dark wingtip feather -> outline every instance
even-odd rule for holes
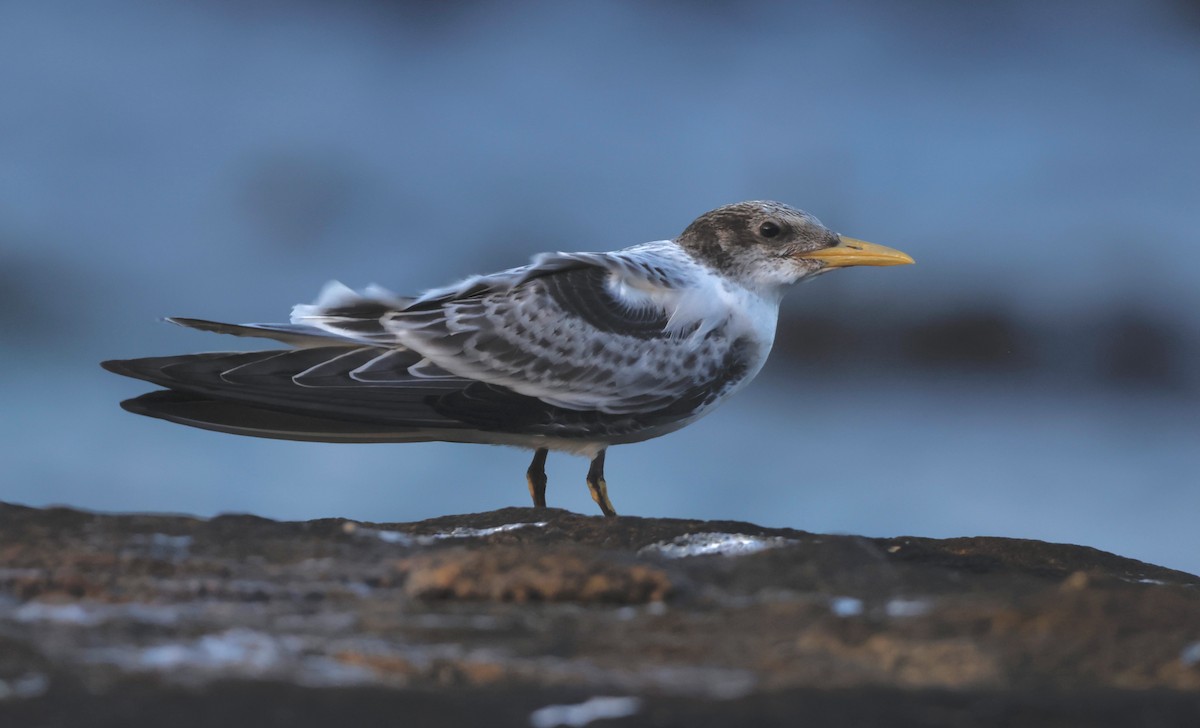
[[[357,340],[349,340],[338,335],[309,326],[288,323],[268,324],[233,324],[208,320],[184,317],[166,317],[164,321],[187,328],[206,332],[244,337],[272,339],[295,347],[326,346],[360,346],[365,342]],[[371,322],[369,329],[372,333],[380,328],[377,320]]]
[[[421,442],[439,438],[435,435],[418,428],[395,427],[352,422],[263,409],[238,403],[211,399],[203,395],[173,390],[158,390],[120,402],[122,408],[129,412],[206,430],[279,440],[352,443]]]
[[[151,404],[158,399],[158,395],[169,393],[169,390],[162,390],[142,395],[138,397],[124,400],[120,402],[121,408],[131,413],[145,415],[150,414]]]
[[[142,359],[118,360],[110,360],[102,361],[101,366],[108,371],[119,375],[156,383],[161,377],[157,363],[162,363],[158,360],[146,358]]]
[[[100,366],[107,371],[120,375],[127,376],[134,376],[128,366],[130,360],[107,360],[100,362]]]
[[[217,322],[206,320],[184,317],[169,316],[162,319],[165,322],[187,328],[220,333],[220,328],[225,325]]]

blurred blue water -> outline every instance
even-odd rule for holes
[[[1034,330],[1090,325],[1118,300],[1177,326],[1194,349],[1200,329],[1196,214],[1200,185],[1200,17],[1184,2],[725,4],[489,4],[165,3],[125,0],[111,3],[7,3],[0,8],[0,318],[5,473],[0,499],[116,510],[249,511],[290,519],[334,515],[393,521],[523,503],[523,452],[458,446],[326,446],[237,439],[138,419],[118,411],[116,402],[143,389],[98,370],[98,359],[219,348],[226,343],[154,322],[173,313],[231,320],[278,320],[330,278],[409,292],[511,264],[546,249],[607,249],[676,234],[693,216],[720,203],[774,197],[811,210],[837,230],[904,248],[920,263],[905,270],[852,271],[822,278],[792,295],[789,311],[902,311],[925,316],[983,305],[1007,311]],[[939,536],[984,533],[1077,542],[1200,572],[1198,417],[1194,398],[982,375],[962,381],[884,366],[868,380],[795,371],[777,361],[748,392],[705,421],[668,439],[614,450],[608,466],[614,501],[625,514],[742,519],[819,530]],[[551,502],[589,513],[581,461],[551,460]],[[1068,345],[1049,351],[1062,359],[1081,355]]]

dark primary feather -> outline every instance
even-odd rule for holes
[[[344,443],[400,442],[426,441],[433,439],[424,430],[334,419],[266,409],[175,390],[159,390],[122,402],[121,406],[129,412],[208,430],[255,437],[301,441]]]
[[[211,353],[103,362],[110,371],[146,380],[169,389],[285,412],[392,426],[462,428],[463,423],[441,415],[429,405],[428,398],[462,389],[470,380],[413,380],[386,387],[354,381],[349,375],[353,369],[384,352],[370,348],[327,347],[240,353]],[[314,374],[308,385],[300,383],[310,370]]]
[[[341,345],[352,346],[357,344],[311,326],[291,324],[233,324],[183,317],[168,317],[166,321],[188,328],[215,333],[244,337],[268,339],[278,341],[295,347]]]
[[[695,411],[713,401],[744,374],[744,362],[738,353],[731,354],[719,379],[692,388],[670,404],[638,413],[616,414],[557,407],[499,386],[455,377],[399,380],[395,373],[387,386],[354,380],[349,373],[372,357],[390,353],[368,348],[325,347],[296,350],[200,354],[102,362],[105,369],[169,388],[122,403],[130,411],[198,427],[261,437],[338,442],[389,442],[427,440],[487,440],[474,433],[496,432],[566,438],[619,439],[688,419]]]

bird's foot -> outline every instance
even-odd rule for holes
[[[608,495],[606,481],[601,478],[596,480],[588,479],[587,483],[593,500],[599,505],[603,513],[607,517],[615,517],[617,514]]]

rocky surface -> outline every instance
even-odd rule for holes
[[[404,524],[372,524],[336,519],[291,523],[240,515],[204,519],[159,515],[107,515],[0,504],[0,725],[324,725],[352,720],[403,725],[798,725],[1200,725],[1200,578],[1084,547],[997,538],[926,539],[831,536],[738,523],[581,516],[558,510],[511,509]]]

